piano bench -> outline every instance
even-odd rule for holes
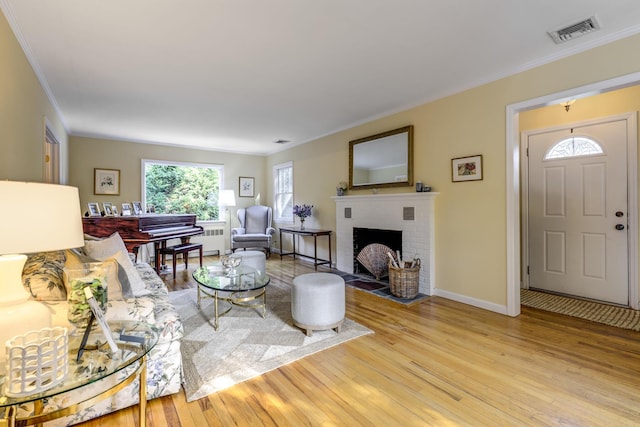
[[[188,267],[188,253],[192,251],[199,250],[199,256],[200,268],[203,264],[203,245],[200,243],[185,243],[177,245],[163,248],[159,250],[160,254],[165,255],[172,255],[173,271],[173,278],[175,281],[176,275],[176,262],[178,254],[182,254],[185,265],[185,269],[189,268]]]

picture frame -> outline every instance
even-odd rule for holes
[[[255,197],[255,177],[239,177],[239,197]]]
[[[120,195],[120,169],[108,169],[94,168],[94,195]]]
[[[99,209],[99,204],[95,202],[91,202],[89,203],[88,204],[88,208],[89,216],[95,217],[96,216],[101,216],[100,207]]]
[[[455,182],[474,181],[483,179],[483,167],[482,163],[483,159],[482,155],[461,157],[452,159],[451,169],[452,167],[452,181]]]
[[[110,202],[103,202],[103,207],[105,214],[105,216],[110,216],[108,217],[114,216],[113,208],[114,208],[113,204]]]
[[[122,203],[122,216],[131,216],[132,214],[132,209],[130,204],[128,203]]]
[[[143,213],[142,208],[141,202],[139,201],[134,201],[133,203],[132,201],[133,210],[133,214],[137,216],[137,215],[141,215]]]
[[[84,291],[86,299],[91,311],[91,314],[84,332],[78,351],[76,360],[79,362],[86,347],[87,341],[92,330],[92,326],[94,319],[98,323],[109,346],[112,352],[115,353],[118,351],[118,347],[114,339],[111,331],[104,315],[104,313],[98,304],[89,286],[85,286]]]

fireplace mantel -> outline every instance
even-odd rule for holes
[[[434,288],[434,210],[435,198],[440,193],[424,193],[402,193],[337,196],[332,197],[336,204],[337,268],[343,272],[353,273],[353,227],[399,230],[403,231],[402,244],[403,258],[412,258],[416,254],[421,260],[419,291],[432,296]]]

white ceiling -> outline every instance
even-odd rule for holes
[[[640,32],[640,1],[632,0],[137,0],[0,0],[0,5],[38,75],[59,110],[70,134],[205,148],[215,150],[268,154],[392,113]],[[546,32],[595,15],[602,29],[558,46]],[[291,140],[291,144],[273,144],[278,139]]]

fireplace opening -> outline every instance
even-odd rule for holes
[[[356,258],[362,249],[368,245],[373,243],[377,243],[385,245],[394,251],[402,251],[402,231],[394,230],[375,229],[367,228],[359,228],[353,227],[353,270],[354,274],[373,276]]]

